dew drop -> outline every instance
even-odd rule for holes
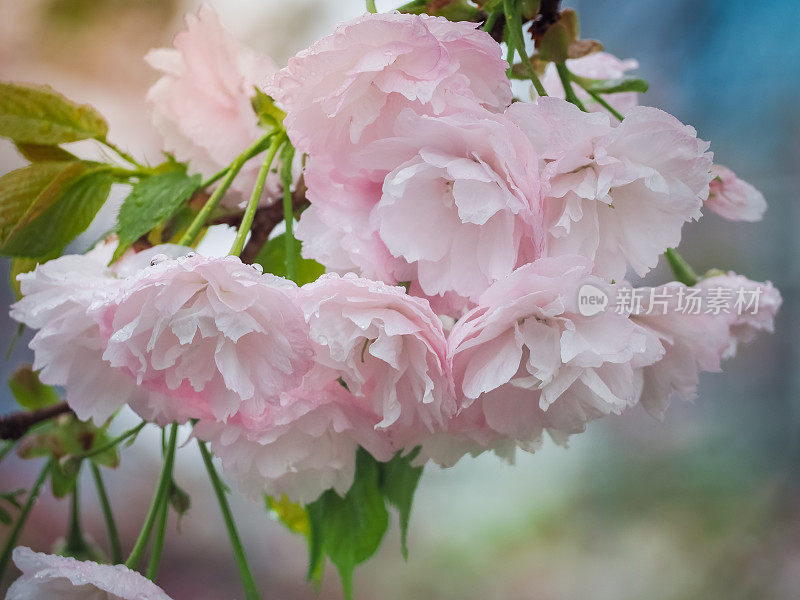
[[[251,265],[259,274],[263,274],[263,267],[262,265],[258,263],[255,263]]]
[[[164,254],[157,254],[151,259],[150,264],[151,266],[155,266],[163,262],[168,260],[170,258],[166,255]]]

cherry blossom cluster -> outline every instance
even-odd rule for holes
[[[206,8],[170,49],[150,53],[148,60],[166,74],[149,94],[168,149],[206,175],[214,174],[259,136],[250,100],[258,83],[286,113],[285,129],[297,152],[306,154],[304,179],[310,204],[296,225],[304,256],[325,265],[327,274],[302,286],[231,257],[204,257],[183,246],[165,245],[126,255],[109,266],[106,248],[53,260],[20,277],[23,298],[12,308],[12,317],[38,331],[31,343],[42,382],[65,387],[68,402],[79,417],[101,423],[124,405],[157,424],[193,422],[195,436],[210,443],[228,476],[250,495],[269,494],[308,503],[330,488],[344,495],[353,481],[356,451],[362,446],[380,462],[421,447],[417,460],[452,465],[463,456],[491,450],[510,459],[516,448],[536,450],[545,431],[559,443],[584,430],[588,422],[639,405],[661,417],[672,397],[694,398],[700,371],[720,371],[721,363],[760,331],[771,331],[781,296],[772,286],[729,273],[704,277],[693,287],[675,282],[657,288],[677,291],[659,302],[673,303],[685,289],[760,289],[759,312],[649,310],[650,288],[635,288],[641,300],[636,310],[584,312],[579,305],[579,290],[586,285],[612,293],[630,287],[626,274],[646,275],[681,238],[682,227],[708,209],[734,220],[758,220],[766,207],[762,195],[717,164],[696,131],[659,109],[637,105],[635,94],[623,94],[615,105],[625,118],[620,122],[598,105],[587,113],[566,101],[551,75],[543,80],[552,96],[514,103],[500,45],[473,23],[397,13],[363,15],[297,55],[281,70],[233,41]],[[600,53],[575,61],[574,70],[590,77],[617,76],[635,65]],[[189,94],[199,99],[197,110],[185,111],[181,102]]]

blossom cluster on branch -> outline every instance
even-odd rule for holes
[[[220,459],[224,474],[246,494],[301,503],[320,528],[327,508],[360,492],[369,477],[406,522],[411,498],[393,491],[389,466],[402,459],[407,473],[431,460],[444,467],[489,450],[511,460],[516,449],[537,450],[546,431],[558,444],[583,431],[589,422],[639,405],[660,418],[673,397],[695,398],[700,371],[719,371],[723,362],[762,331],[771,331],[782,298],[774,286],[717,270],[699,278],[675,251],[684,225],[711,210],[731,220],[757,221],[767,207],[761,194],[719,164],[695,130],[662,110],[637,104],[641,85],[624,79],[636,64],[599,51],[560,61],[545,41],[537,59],[509,66],[499,42],[475,23],[422,14],[364,14],[298,54],[282,69],[233,40],[206,6],[175,39],[175,48],[152,51],[146,60],[164,74],[147,95],[171,159],[163,168],[124,175],[138,181],[120,215],[117,232],[86,254],[39,260],[40,254],[19,254],[42,264],[18,276],[21,295],[10,316],[36,332],[31,343],[41,383],[61,387],[77,418],[101,427],[126,404],[145,421],[163,426],[190,423],[194,435]],[[680,311],[673,298],[654,311],[655,288],[630,286],[627,275],[646,276],[665,254],[679,279],[662,287],[671,290],[758,290],[756,311]],[[156,591],[131,596],[104,582],[136,574],[19,551],[15,559],[25,573],[8,598],[23,598],[33,583],[58,577],[123,598],[164,598]],[[262,232],[266,242],[253,265],[238,258],[258,206],[283,200],[285,232]],[[230,256],[202,255],[194,249],[212,214],[235,214],[241,224]],[[509,77],[520,71],[549,96],[515,99]],[[623,288],[638,291],[644,301],[618,312],[603,303]],[[353,561],[326,544],[316,546],[340,567],[347,592]],[[509,61],[517,51],[513,14],[505,13]],[[296,219],[291,193],[302,188],[309,205]],[[162,481],[169,481],[175,449],[174,431]],[[135,569],[139,544],[127,564]]]

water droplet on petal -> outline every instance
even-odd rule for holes
[[[155,266],[165,261],[169,260],[168,256],[164,254],[157,254],[151,259],[150,264],[151,266]]]
[[[191,251],[185,254],[185,258],[193,258],[198,255],[196,253],[196,252]]]
[[[263,267],[262,265],[258,263],[255,263],[251,265],[259,274],[263,274]]]

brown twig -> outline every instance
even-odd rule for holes
[[[66,402],[62,402],[45,408],[29,411],[21,411],[0,417],[0,439],[7,440],[17,440],[24,436],[30,428],[37,424],[51,419],[63,414],[73,412]]]

